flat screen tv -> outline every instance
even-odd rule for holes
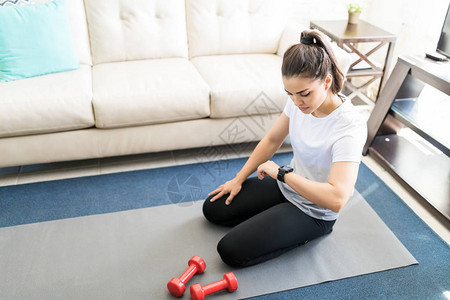
[[[441,32],[436,51],[437,52],[447,57],[448,58],[450,58],[450,4],[447,12]]]

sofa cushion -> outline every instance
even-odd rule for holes
[[[172,58],[170,59],[160,59],[102,64],[93,66],[93,102],[96,121],[96,126],[102,128],[120,127],[169,122],[202,118],[209,116],[209,88],[194,67],[186,58]]]
[[[282,59],[280,56],[271,54],[246,54],[242,55],[225,55],[198,57],[192,59],[192,62],[198,70],[209,86],[211,90],[211,118],[224,118],[240,116],[264,114],[281,112],[284,107],[287,97],[286,92],[284,90],[281,75],[281,67]]]
[[[52,74],[9,82],[0,83],[0,137],[15,136],[71,130],[93,127],[94,123],[91,101],[92,97],[91,74],[91,66],[81,65],[80,69],[72,71]]]
[[[261,53],[273,53],[277,52],[279,40],[285,24],[286,17],[283,13],[283,5],[278,0],[186,0],[187,24],[190,57],[207,55],[228,54]]]
[[[187,44],[185,10],[185,4],[183,0],[119,0],[115,1],[105,0],[85,0],[87,18],[94,64],[112,62],[158,58],[181,57],[187,57]]]

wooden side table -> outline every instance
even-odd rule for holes
[[[384,73],[389,69],[391,61],[392,55],[396,40],[396,36],[373,25],[360,19],[359,24],[348,24],[347,20],[333,20],[331,21],[310,21],[310,27],[319,30],[331,38],[340,47],[350,53],[355,53],[358,59],[352,63],[348,72],[345,86],[352,92],[349,96],[350,99],[357,95],[370,106],[377,99],[380,91],[385,85],[387,77]],[[368,57],[386,45],[388,47],[382,67]],[[380,77],[380,85],[374,99],[371,99],[362,92],[370,84]],[[360,52],[357,45],[362,43],[376,43],[376,46],[366,53]],[[356,77],[368,77],[371,79],[359,86],[355,86],[350,80]],[[355,66],[363,61],[369,66],[364,69],[356,69]]]

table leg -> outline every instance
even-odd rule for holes
[[[368,149],[371,145],[388,113],[397,93],[406,77],[410,69],[409,67],[402,64],[397,63],[385,87],[381,91],[380,96],[374,107],[372,112],[367,123],[368,133],[368,137],[365,145],[363,149],[363,155],[367,154]]]

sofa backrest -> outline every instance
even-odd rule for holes
[[[279,42],[285,23],[285,19],[282,1],[272,0],[186,0],[186,9],[189,50],[189,57],[224,54],[263,53],[273,53],[277,52]]]
[[[187,47],[185,5],[184,0],[85,0],[85,4],[91,45],[92,56],[94,64],[111,62],[174,57],[187,57]]]

